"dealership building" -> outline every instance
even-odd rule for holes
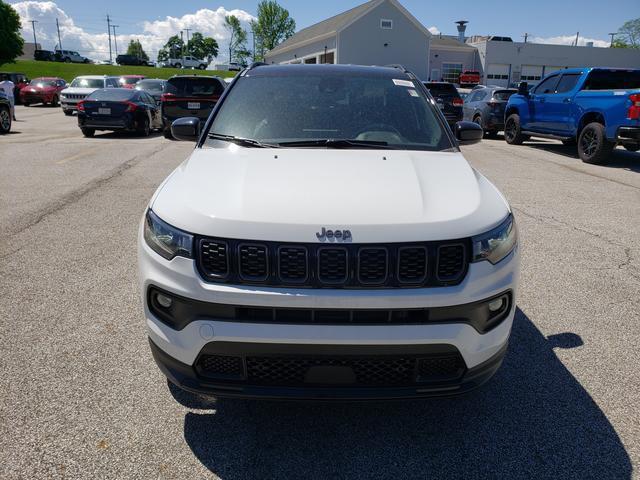
[[[591,46],[576,46],[513,42],[509,37],[465,37],[467,21],[457,21],[458,36],[432,35],[398,0],[372,0],[343,13],[301,30],[266,54],[264,59],[269,63],[328,63],[376,65],[402,64],[424,80],[457,82],[459,74],[466,70],[478,70],[483,84],[505,86],[521,81],[536,83],[546,74],[556,70],[575,67],[596,66],[624,68],[640,68],[640,49],[620,48],[602,48]]]

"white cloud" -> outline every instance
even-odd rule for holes
[[[76,50],[92,59],[100,60],[109,58],[109,42],[106,30],[106,18],[104,24],[105,33],[98,33],[92,22],[92,28],[84,28],[79,25],[52,1],[42,1],[28,0],[11,4],[21,17],[23,39],[33,42],[33,32],[30,20],[37,20],[36,29],[37,39],[44,49],[53,50],[58,43],[55,20],[58,19],[62,44],[64,49]],[[117,34],[118,52],[123,52],[131,39],[138,39],[151,58],[155,59],[158,51],[171,35],[179,35],[181,30],[191,29],[191,33],[198,32],[216,39],[220,45],[218,61],[224,61],[228,55],[228,33],[224,27],[224,19],[226,15],[236,15],[248,31],[248,24],[254,17],[246,11],[237,9],[227,10],[221,6],[215,10],[201,9],[194,13],[176,17],[169,16],[162,20],[140,22],[139,28],[140,34]]]
[[[550,37],[529,37],[529,41],[533,43],[553,44],[564,45],[572,45],[575,43],[576,35],[565,35]],[[585,46],[589,42],[593,42],[593,45],[597,47],[609,47],[610,42],[603,40],[590,38],[579,36],[578,43],[579,46]]]
[[[439,29],[435,26],[430,26],[432,27],[428,27],[428,31],[434,35],[438,35],[441,33]]]

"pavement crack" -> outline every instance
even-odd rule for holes
[[[103,175],[88,182],[81,187],[64,195],[38,211],[28,215],[29,219],[21,226],[4,236],[3,240],[0,245],[8,245],[14,237],[37,225],[50,216],[70,205],[77,202],[91,192],[105,185],[137,164],[144,158],[153,156],[163,150],[165,146],[161,146],[148,153],[137,155],[119,165],[119,166]],[[0,258],[5,258],[4,254]]]

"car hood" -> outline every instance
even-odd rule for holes
[[[350,229],[355,243],[424,241],[462,238],[487,231],[501,222],[509,213],[507,202],[492,184],[469,165],[460,152],[440,152],[380,150],[296,149],[272,149],[246,148],[233,145],[223,149],[206,147],[196,148],[190,157],[176,169],[157,191],[150,206],[164,221],[186,231],[203,235],[242,239],[305,242],[317,241],[316,234],[323,226],[327,229]]]
[[[22,91],[29,92],[36,92],[40,93],[51,92],[57,89],[55,88],[57,87],[49,86],[41,86],[43,87],[35,86],[30,86],[28,85],[23,88],[22,87]]]
[[[87,95],[92,93],[98,89],[99,88],[91,88],[75,87],[71,87],[65,89],[61,91],[61,94],[85,94]]]

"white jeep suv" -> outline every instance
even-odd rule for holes
[[[171,125],[176,139],[198,139],[194,152],[158,187],[141,222],[139,237],[139,273],[150,346],[157,364],[171,382],[188,391],[215,396],[317,399],[403,398],[462,393],[483,384],[498,369],[505,354],[514,316],[519,265],[516,227],[510,207],[500,192],[465,160],[457,145],[479,141],[483,131],[475,124],[460,121],[452,132],[431,96],[416,77],[402,68],[335,65],[256,65],[245,70],[230,84],[200,133],[197,118],[180,118]]]
[[[119,77],[109,76],[88,75],[86,76],[77,76],[65,89],[60,92],[60,104],[65,115],[72,115],[73,111],[77,111],[77,104],[96,90],[104,88],[115,88],[119,87]]]

